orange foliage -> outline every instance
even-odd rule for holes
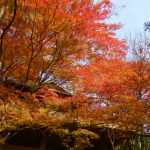
[[[115,34],[114,31],[120,28],[120,24],[109,24],[105,22],[105,19],[109,18],[113,5],[109,0],[103,0],[98,3],[94,3],[90,0],[77,1],[67,0],[58,1],[56,0],[44,0],[40,1],[36,0],[29,1],[19,0],[17,3],[17,11],[14,22],[4,35],[2,49],[3,47],[1,58],[1,76],[6,79],[12,77],[16,79],[21,82],[28,83],[34,85],[41,84],[47,80],[52,75],[61,78],[63,73],[62,70],[63,70],[65,74],[65,79],[69,80],[73,77],[68,73],[68,68],[73,66],[79,59],[83,59],[87,55],[86,57],[91,60],[99,53],[108,57],[122,57],[125,53],[126,46],[125,42],[115,38]],[[2,23],[1,28],[3,32],[3,30],[9,21],[5,19],[7,17],[7,13],[1,21]],[[8,9],[14,3],[12,2],[8,4]]]
[[[127,48],[126,41],[116,38],[115,31],[122,26],[119,24],[112,24],[105,22],[113,14],[113,3],[109,0],[102,0],[96,4],[91,0],[30,0],[17,0],[17,12],[12,25],[11,25],[4,34],[5,29],[12,17],[14,5],[12,0],[10,1],[6,0],[6,12],[0,16],[1,53],[0,60],[0,78],[1,82],[0,87],[0,95],[1,103],[9,102],[17,104],[18,106],[34,108],[36,111],[40,107],[61,111],[65,109],[71,117],[76,117],[81,120],[84,119],[93,123],[112,123],[124,128],[143,131],[143,124],[148,125],[150,120],[149,109],[150,82],[149,67],[149,62],[142,60],[128,62],[124,60]],[[70,84],[71,90],[74,94],[72,97],[63,99],[54,91],[43,85],[49,81],[57,82],[61,85],[65,85],[66,87]],[[31,94],[23,92],[13,87],[5,87],[2,85],[4,81],[11,78],[17,82],[32,86],[38,86],[43,87],[35,93]],[[2,10],[4,3],[0,1],[0,10]]]

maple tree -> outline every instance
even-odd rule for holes
[[[98,124],[105,128],[111,129],[115,128],[128,132],[137,132],[145,135],[149,133],[150,117],[149,108],[150,90],[149,46],[145,43],[133,41],[132,46],[134,56],[132,60],[127,60],[126,57],[128,47],[125,40],[121,40],[116,37],[115,31],[121,27],[119,23],[113,24],[105,22],[113,13],[113,3],[109,0],[105,0],[95,3],[91,0],[39,0],[6,0],[0,2],[0,77],[1,81],[0,86],[0,122],[2,130],[13,129],[23,124],[37,124],[41,126],[47,126],[59,132],[61,127],[66,123],[80,124],[82,126],[89,125],[94,126]],[[88,139],[98,138],[97,134],[94,134],[84,129],[79,129],[71,132],[67,129],[62,131],[69,136],[73,136],[77,148],[84,144],[84,146],[92,146]],[[53,90],[49,86],[50,81],[69,89],[74,94],[65,97]],[[113,148],[112,133],[108,134]],[[28,91],[23,91],[24,87]],[[84,138],[81,140],[82,135]]]
[[[4,19],[8,16],[12,16],[13,12],[9,12],[12,14],[5,14],[1,20],[2,24],[1,29],[2,34],[1,37],[1,41],[3,42],[1,50],[1,75],[5,80],[10,77],[12,77],[21,82],[26,83],[28,82],[34,85],[41,84],[46,81],[51,79],[50,77],[55,77],[59,79],[69,80],[72,76],[68,71],[68,67],[73,67],[77,61],[86,57],[89,57],[90,60],[98,54],[95,53],[101,53],[110,57],[117,55],[118,57],[124,55],[125,42],[115,38],[114,30],[120,28],[120,24],[109,24],[104,22],[105,19],[109,18],[113,4],[108,0],[104,0],[100,2],[95,4],[91,0],[81,1],[57,1],[53,0],[45,1],[38,1],[36,0],[28,2],[19,0],[17,3],[17,8],[12,10],[13,1],[8,4],[6,11],[10,9],[14,12],[15,16],[13,22],[9,28],[5,32],[5,28],[10,19]]]
[[[82,69],[78,70],[78,74],[80,81],[82,85],[79,90],[83,93],[82,97],[85,97],[86,101],[90,102],[89,106],[94,112],[90,114],[94,119],[94,117],[98,120],[103,123],[111,123],[115,126],[116,125],[124,130],[135,130],[141,132],[145,132],[145,134],[149,133],[149,98],[150,100],[149,93],[150,84],[149,51],[149,44],[148,46],[149,40],[138,37],[133,40],[130,48],[133,52],[132,59],[128,60],[121,59],[117,58],[112,58],[110,59],[106,58],[99,60],[95,60],[95,63],[88,65],[83,66]]]

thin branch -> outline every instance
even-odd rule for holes
[[[8,24],[3,30],[0,40],[0,61],[2,56],[3,50],[3,40],[6,33],[9,28],[10,28],[14,21],[16,16],[17,8],[17,0],[14,0],[14,8],[13,17],[12,18]]]

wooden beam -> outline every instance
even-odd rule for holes
[[[46,135],[42,135],[40,146],[40,150],[46,150],[47,138],[47,136]]]
[[[10,145],[0,145],[0,150],[39,150],[39,148],[26,147],[22,146]]]
[[[0,145],[0,150],[5,150],[5,146],[7,145],[1,144]]]

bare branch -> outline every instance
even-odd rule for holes
[[[17,8],[17,0],[14,0],[14,8],[13,17],[12,18],[8,24],[3,30],[2,34],[0,38],[0,61],[2,56],[3,50],[3,41],[4,37],[7,32],[8,29],[10,28],[14,21],[16,16]]]

